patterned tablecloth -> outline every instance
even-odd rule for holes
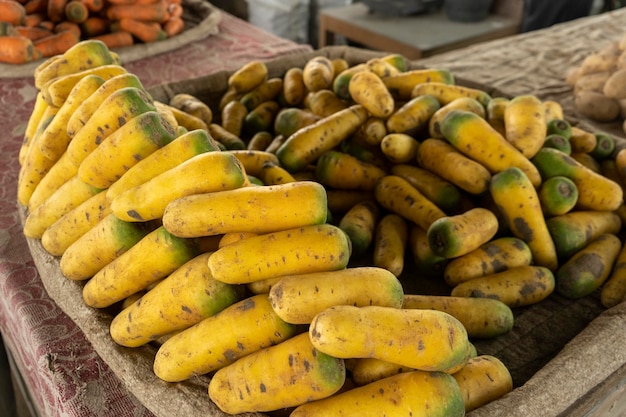
[[[45,417],[62,416],[90,417],[153,416],[134,396],[130,395],[110,369],[94,351],[82,332],[57,306],[45,291],[22,233],[16,202],[16,187],[19,168],[18,153],[26,124],[33,107],[36,91],[31,78],[0,78],[0,125],[2,132],[0,139],[0,328],[6,347],[10,350],[32,396],[32,400],[40,415]],[[129,71],[139,76],[143,84],[148,88],[158,84],[192,78],[223,70],[232,70],[253,59],[269,60],[286,54],[309,51],[310,47],[279,38],[224,12],[217,33],[168,53],[148,57],[125,65]]]

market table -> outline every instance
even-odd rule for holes
[[[126,415],[147,416],[151,415],[122,385],[117,377],[93,351],[82,332],[60,311],[44,289],[21,230],[15,199],[15,187],[18,168],[17,153],[25,124],[32,106],[35,91],[29,78],[0,83],[0,95],[5,111],[0,116],[0,122],[10,133],[0,144],[4,161],[0,168],[3,196],[0,220],[0,268],[2,293],[0,323],[5,339],[42,408],[41,415],[113,416]],[[471,416],[555,416],[560,414],[548,410],[566,410],[561,416],[623,416],[623,394],[625,385],[626,350],[621,348],[626,337],[626,307],[624,303],[600,315],[592,299],[586,311],[571,317],[572,321],[592,324],[578,335],[564,334],[564,339],[573,341],[563,349],[564,356],[538,373],[541,380],[549,380],[551,371],[557,376],[552,387],[572,388],[553,396],[553,392],[533,380],[497,404],[472,412]],[[570,91],[563,81],[563,73],[569,66],[580,62],[586,54],[621,35],[624,27],[626,10],[562,24],[546,30],[482,44],[418,61],[417,65],[447,67],[459,77],[496,88],[506,95],[535,92],[543,98],[559,98],[574,121],[578,118],[572,111]],[[237,67],[255,56],[268,59],[297,51],[299,47],[254,31],[242,30],[242,21],[230,26],[226,15],[219,34],[206,40],[207,48],[190,46],[196,55],[175,50],[162,57],[154,57],[128,64],[129,70],[138,74],[147,86],[176,81]],[[223,46],[222,56],[207,56],[208,46],[214,42]],[[206,64],[195,73],[188,67],[192,63]],[[557,307],[567,311],[566,303]],[[602,365],[594,369],[590,363]],[[233,57],[226,63],[224,56]],[[610,130],[615,126],[601,126]],[[243,45],[239,43],[243,34]]]
[[[391,16],[374,13],[363,3],[355,3],[348,6],[322,9],[319,15],[319,48],[334,44],[335,35],[341,35],[347,39],[357,42],[365,47],[385,51],[400,53],[411,59],[418,59],[488,40],[500,38],[518,33],[520,24],[517,18],[493,14],[478,22],[456,22],[449,19],[443,9],[434,12],[409,16]]]
[[[36,268],[21,229],[16,202],[16,187],[19,168],[17,156],[22,141],[25,125],[32,110],[36,93],[31,76],[6,78],[0,72],[0,124],[4,132],[0,144],[0,330],[5,344],[27,388],[36,412],[43,417],[64,416],[87,417],[153,416],[150,412],[129,392],[91,346],[80,329],[55,303],[46,292]],[[267,60],[294,53],[308,51],[310,47],[280,38],[222,11],[217,33],[169,52],[145,57],[125,64],[126,69],[138,76],[146,88],[162,83],[201,76],[223,70],[232,70],[253,59]]]

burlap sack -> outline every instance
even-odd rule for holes
[[[474,341],[479,353],[496,355],[508,366],[514,379],[515,390],[506,396],[470,413],[470,417],[516,417],[581,416],[589,410],[589,402],[594,403],[612,393],[617,383],[625,378],[626,350],[622,347],[626,336],[626,304],[622,304],[607,311],[602,307],[596,294],[577,300],[567,300],[555,294],[548,299],[530,307],[515,310],[515,326],[512,332],[496,339]],[[132,393],[149,409],[159,417],[197,416],[226,417],[210,400],[207,394],[208,377],[199,377],[184,383],[170,384],[159,380],[152,372],[152,363],[156,349],[155,345],[130,350],[116,345],[109,336],[108,327],[112,317],[108,312],[85,307],[82,300],[81,284],[67,280],[60,272],[57,259],[46,253],[39,241],[28,239],[29,245],[34,259],[48,293],[85,333],[95,349]],[[229,73],[224,71],[209,76],[158,86],[149,90],[156,100],[166,101],[179,91],[193,94],[215,107],[224,91]],[[278,60],[268,62],[269,76],[279,76],[292,66],[302,66],[313,55],[321,54],[334,58],[343,57],[351,64],[362,62],[381,53],[346,47],[329,47],[318,51],[287,56]],[[407,293],[449,293],[442,283],[425,279],[409,269],[401,277]],[[457,75],[458,84],[482,88],[494,95],[506,95],[505,91]],[[246,416],[262,416],[252,412]],[[421,63],[415,62],[414,67],[421,67]]]
[[[185,28],[183,32],[175,36],[158,42],[137,44],[132,46],[115,49],[124,64],[147,57],[177,49],[189,43],[203,39],[218,32],[218,27],[221,17],[220,10],[205,0],[181,0],[184,7],[183,19],[185,23]],[[13,78],[32,77],[34,70],[44,59],[20,65],[0,63],[0,78]]]

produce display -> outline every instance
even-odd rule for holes
[[[622,129],[626,134],[626,35],[620,41],[616,41],[601,49],[590,54],[578,65],[569,69],[565,80],[574,88],[575,104],[576,108],[583,116],[598,122],[608,122],[623,121]]]
[[[92,39],[100,40],[111,48],[130,46],[136,43],[147,43],[165,39],[180,33],[186,28],[183,19],[183,6],[180,0],[0,0],[0,63],[21,64],[62,54],[81,40]]]
[[[515,389],[507,366],[495,356],[478,353],[473,340],[496,338],[513,330],[515,310],[539,303],[554,294],[574,300],[598,292],[606,309],[626,300],[626,251],[621,234],[624,217],[623,188],[626,177],[626,154],[617,138],[570,125],[558,104],[529,95],[506,98],[455,83],[454,75],[442,68],[412,69],[405,57],[393,53],[356,64],[319,55],[275,78],[262,61],[253,61],[230,73],[218,104],[213,106],[190,94],[176,94],[168,102],[156,101],[102,40],[84,40],[43,62],[33,74],[38,93],[19,156],[18,202],[26,210],[22,231],[58,259],[60,272],[69,280],[81,283],[84,305],[111,312],[110,335],[114,342],[129,349],[151,344],[157,348],[152,369],[159,379],[173,383],[207,375],[207,396],[224,414],[284,412],[291,416],[366,415],[461,416]],[[438,294],[412,293],[404,283],[407,273],[414,280],[435,280],[447,291]]]

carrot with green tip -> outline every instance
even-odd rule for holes
[[[610,234],[602,234],[574,255],[562,265],[556,273],[556,289],[558,293],[568,298],[575,299],[581,298],[590,294],[601,286],[608,278],[622,246],[621,240],[616,235]]]
[[[512,234],[526,242],[531,250],[535,264],[552,270],[556,270],[558,263],[556,248],[547,226],[541,207],[537,191],[530,180],[520,168],[511,167],[493,176],[490,185],[490,193],[494,201]]]
[[[578,189],[572,180],[563,176],[557,176],[548,179],[543,182],[538,190],[538,194],[542,209],[546,217],[550,217],[567,213],[574,208],[578,199]]]
[[[427,238],[432,251],[436,254],[448,258],[455,258],[466,254],[476,249],[491,240],[498,230],[498,220],[495,214],[489,210],[481,207],[476,207],[460,214],[452,216],[443,217],[434,221],[427,230]]]

